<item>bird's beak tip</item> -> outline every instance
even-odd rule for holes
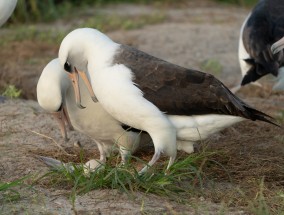
[[[91,97],[94,102],[98,102],[98,98],[97,100],[96,96],[93,96]]]
[[[81,109],[87,108],[83,106],[79,103],[76,103],[77,107]]]

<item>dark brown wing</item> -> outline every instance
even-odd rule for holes
[[[254,120],[259,119],[265,121],[270,121],[266,119],[268,116],[250,107],[233,94],[217,79],[213,75],[181,67],[159,59],[129,46],[121,45],[120,49],[114,58],[113,64],[123,64],[129,68],[133,73],[135,78],[133,80],[143,92],[145,98],[153,103],[162,111],[168,114],[175,115],[192,115],[215,114],[223,114],[239,116]]]

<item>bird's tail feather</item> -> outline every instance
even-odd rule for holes
[[[281,127],[276,121],[274,118],[260,111],[255,109],[248,106],[245,106],[246,109],[250,114],[252,120],[258,120],[266,122],[272,124],[276,126]]]
[[[240,113],[235,115],[241,116],[240,115],[245,118],[253,120],[253,121],[258,120],[263,121],[269,123],[278,127],[281,127],[276,121],[274,118],[262,112],[251,107],[243,101],[240,99],[234,94],[225,86],[224,86],[226,89],[231,98],[231,102],[233,103],[233,106],[238,108],[238,111],[236,112]]]

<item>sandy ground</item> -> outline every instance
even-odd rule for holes
[[[284,185],[284,153],[283,142],[284,134],[283,130],[261,122],[250,122],[246,121],[222,132],[208,141],[208,148],[215,150],[222,150],[226,156],[216,155],[214,159],[227,169],[226,173],[219,165],[205,167],[205,171],[217,181],[215,193],[207,193],[201,198],[188,199],[188,204],[180,204],[158,196],[140,193],[132,198],[116,190],[96,190],[77,197],[75,207],[77,214],[139,214],[143,212],[151,214],[219,214],[220,210],[225,207],[221,203],[229,192],[221,192],[235,186],[239,186],[243,189],[265,176],[265,180],[267,188],[281,190]],[[200,69],[204,61],[213,59],[222,65],[221,72],[214,74],[230,87],[238,83],[240,79],[240,71],[237,56],[239,29],[248,12],[246,9],[225,6],[219,7],[213,4],[190,5],[182,8],[162,10],[169,17],[167,22],[129,31],[118,31],[107,33],[110,37],[119,42],[129,44],[153,55],[185,67]],[[67,143],[63,143],[55,121],[38,106],[37,102],[30,100],[1,100],[0,107],[0,181],[8,182],[28,174],[42,174],[49,169],[37,159],[35,155],[61,153],[52,140],[41,135],[50,137],[62,144],[64,148],[71,148],[75,140],[80,140],[86,150],[91,153],[97,154],[94,144],[90,139],[76,132],[71,132],[71,140]],[[23,89],[24,98],[35,99],[35,87],[42,68],[52,59],[56,57],[58,48],[53,45],[29,41],[13,43],[12,49],[1,48],[0,53],[0,88],[9,82]],[[0,214],[75,214],[67,190],[59,190],[37,184],[32,189],[26,188],[19,190],[21,194],[21,200],[1,205],[2,200],[0,195]],[[263,81],[265,88],[248,87],[237,94],[250,104],[279,119],[284,106],[284,93],[273,94],[270,90],[271,78],[267,78]],[[104,9],[108,12],[119,13],[127,11],[134,13],[150,13],[159,9],[142,6],[141,7],[125,5]],[[225,214],[248,214],[240,207],[229,207]],[[253,198],[255,194],[253,190],[249,195]],[[232,180],[227,179],[228,172]]]

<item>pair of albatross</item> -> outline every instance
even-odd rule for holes
[[[122,163],[125,163],[130,153],[134,152],[138,148],[141,138],[146,142],[148,138],[143,135],[139,132],[128,131],[123,129],[123,125],[106,112],[98,102],[93,102],[81,80],[79,80],[79,85],[74,88],[80,91],[81,97],[81,101],[85,108],[79,109],[76,105],[72,83],[69,79],[67,73],[62,69],[58,59],[54,59],[46,65],[42,72],[37,85],[37,99],[40,106],[47,111],[51,112],[59,122],[62,134],[65,140],[67,140],[67,136],[65,123],[69,126],[92,138],[97,144],[100,154],[100,160],[92,159],[84,165],[86,173],[97,169],[106,162],[106,159],[115,148],[115,144],[119,147],[122,160]],[[53,167],[61,166],[61,162],[56,160],[44,157],[40,158]]]
[[[248,84],[254,82],[258,85],[260,84],[256,81],[267,74],[271,74],[277,78],[277,82],[273,87],[274,91],[284,90],[284,56],[283,52],[280,48],[277,53],[272,53],[271,48],[273,44],[284,36],[284,16],[283,12],[284,8],[284,0],[260,0],[245,20],[241,28],[239,43],[239,60],[243,78],[241,83],[239,86],[235,87],[233,91],[237,91],[240,87]]]
[[[63,39],[59,51],[59,59],[61,66],[68,74],[73,84],[77,106],[82,109],[80,93],[76,88],[78,88],[78,75],[82,78],[94,102],[98,102],[107,113],[122,124],[148,133],[152,139],[155,149],[154,155],[148,164],[139,173],[143,173],[158,160],[162,152],[170,158],[167,169],[173,164],[176,157],[177,148],[192,153],[192,143],[244,119],[264,121],[276,125],[271,117],[251,107],[236,96],[223,84],[212,75],[178,66],[147,54],[134,48],[116,43],[96,29],[84,28],[74,30]],[[90,120],[87,117],[81,120]]]
[[[120,152],[122,160],[122,164],[125,163],[130,154],[136,151],[140,144],[144,145],[149,142],[149,138],[147,134],[129,130],[125,125],[116,120],[103,109],[99,102],[94,102],[89,95],[86,87],[83,86],[82,79],[79,79],[79,84],[74,86],[76,91],[80,92],[81,98],[76,98],[84,104],[78,103],[79,109],[76,105],[75,95],[72,86],[75,82],[69,80],[68,75],[62,68],[58,59],[54,59],[44,68],[37,84],[37,98],[38,102],[43,109],[52,113],[59,123],[62,134],[66,142],[67,134],[65,124],[92,138],[97,144],[100,154],[100,160],[92,159],[85,164],[84,169],[86,174],[97,169],[106,162],[106,159],[116,147],[116,145],[120,148]],[[242,118],[231,117],[222,115],[210,118],[200,115],[202,116],[193,116],[189,119],[175,116],[169,116],[169,120],[178,128],[179,133],[177,143],[177,148],[188,153],[193,152],[193,143],[198,140],[207,138],[211,134],[215,133],[223,128],[242,120]],[[61,167],[61,162],[51,158],[44,157],[40,157],[44,162],[53,167]]]

